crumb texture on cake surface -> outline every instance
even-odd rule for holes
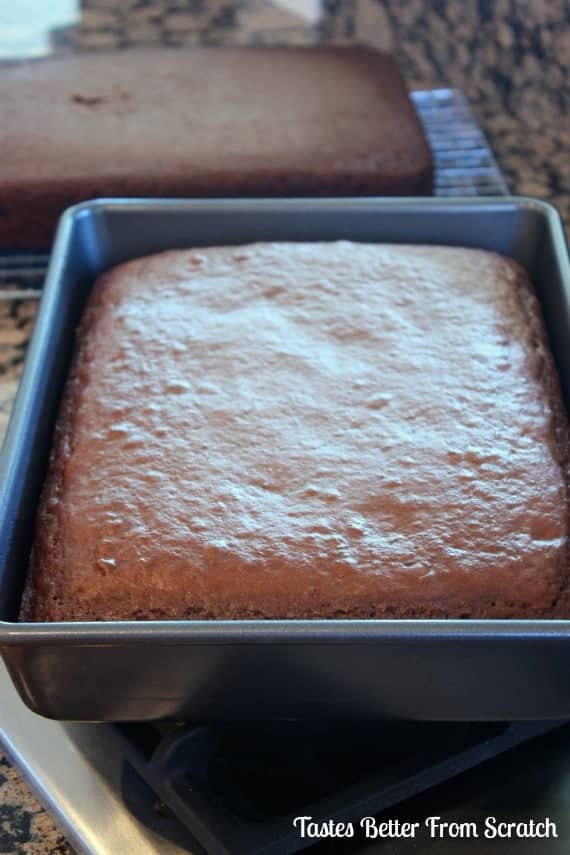
[[[49,472],[41,502],[23,618],[37,621],[175,618],[419,617],[537,616],[551,611],[567,578],[566,418],[536,299],[521,267],[497,255],[475,249],[340,243],[268,244],[169,252],[125,263],[102,277],[95,286],[78,333],[78,346],[59,418]]]
[[[40,248],[50,244],[58,217],[66,207],[96,197],[138,197],[424,195],[432,193],[433,165],[428,142],[395,62],[384,54],[365,48],[274,48],[134,49],[113,54],[95,53],[14,64],[0,70],[0,100],[7,120],[0,124],[0,195],[2,202],[0,244],[14,248]]]

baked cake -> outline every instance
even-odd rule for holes
[[[31,572],[21,617],[35,621],[137,619],[469,617],[550,615],[568,576],[568,522],[566,484],[567,421],[536,298],[524,271],[515,262],[481,250],[428,246],[339,244],[268,244],[169,252],[124,263],[96,283],[81,324],[39,512]]]
[[[432,188],[432,161],[429,147],[397,66],[388,56],[365,48],[259,48],[133,49],[111,54],[95,53],[15,64],[0,70],[0,102],[3,120],[0,126],[0,247],[39,248],[49,246],[57,219],[65,207],[94,197],[136,197],[428,195]]]

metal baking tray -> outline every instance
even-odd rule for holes
[[[198,200],[194,201],[99,200],[67,210],[60,223],[33,335],[0,462],[0,649],[19,692],[32,710],[53,718],[88,721],[178,718],[190,721],[250,718],[337,717],[442,720],[512,720],[570,718],[570,620],[341,620],[137,622],[17,624],[17,614],[25,578],[37,504],[50,449],[52,432],[72,347],[74,329],[96,274],[124,260],[168,248],[274,240],[351,240],[462,245],[499,251],[520,261],[530,273],[541,301],[568,406],[570,397],[570,270],[563,228],[557,212],[547,204],[529,199],[508,197],[499,199]]]

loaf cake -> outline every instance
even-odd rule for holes
[[[136,197],[428,195],[432,188],[432,162],[429,147],[397,67],[388,56],[365,48],[272,48],[132,49],[110,55],[97,53],[16,64],[0,71],[0,102],[3,118],[0,129],[0,247],[39,248],[49,246],[58,217],[67,206],[95,197]]]
[[[566,583],[568,567],[567,422],[536,299],[524,271],[516,263],[492,253],[462,248],[337,243],[265,244],[168,252],[124,263],[96,283],[78,332],[76,353],[67,384],[41,504],[22,617],[32,621],[138,619],[473,617],[550,615]]]

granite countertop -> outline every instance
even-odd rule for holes
[[[451,86],[462,89],[467,95],[513,193],[531,195],[554,202],[570,230],[570,5],[569,0],[497,0],[493,3],[470,0],[435,0],[430,4],[417,0],[402,4],[397,0],[324,0],[324,13],[320,26],[316,26],[315,4],[304,0],[281,0],[286,9],[261,0],[241,0],[236,8],[232,0],[176,0],[84,0],[79,25],[59,25],[51,32],[49,48],[62,51],[120,48],[135,43],[166,43],[170,44],[281,43],[307,44],[319,41],[360,41],[394,52],[412,89]],[[31,855],[62,855],[71,851],[52,821],[35,800],[5,756],[0,751],[0,853],[25,853]],[[5,430],[35,312],[36,301],[0,301],[0,439]],[[6,31],[16,35],[7,50],[0,35],[0,59],[38,52],[37,32],[26,30],[23,18]],[[74,0],[60,0],[61,9],[70,7]],[[295,12],[300,9],[310,13],[311,21]]]

